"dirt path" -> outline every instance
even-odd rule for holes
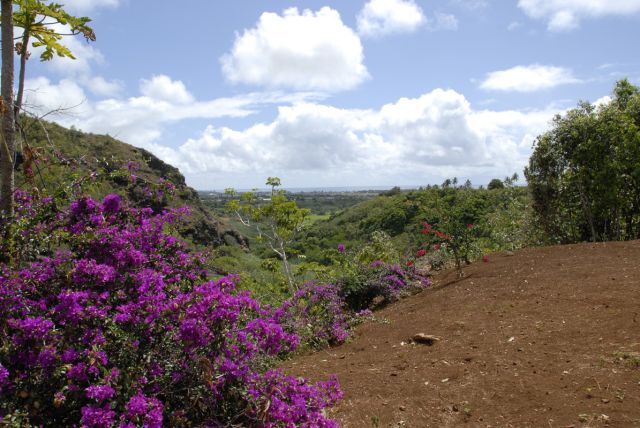
[[[488,263],[477,263],[467,268],[467,278],[454,283],[452,272],[436,277],[437,286],[376,313],[377,320],[368,322],[358,328],[354,339],[347,344],[290,361],[285,367],[288,372],[318,380],[336,372],[344,392],[344,400],[330,412],[344,427],[458,427],[640,427],[640,241],[624,243],[589,244],[528,249],[509,255],[493,255]],[[408,343],[413,335],[420,332],[439,336],[442,340],[431,346]]]

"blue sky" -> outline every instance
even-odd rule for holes
[[[604,102],[616,80],[625,77],[640,85],[640,61],[633,47],[640,38],[640,0],[371,0],[329,1],[187,0],[180,2],[148,0],[64,0],[68,11],[91,17],[98,41],[88,44],[80,39],[66,39],[78,60],[57,59],[39,64],[34,51],[27,73],[27,105],[36,115],[60,108],[62,113],[47,117],[60,123],[94,133],[107,133],[133,145],[144,147],[182,170],[191,186],[202,189],[262,187],[267,176],[279,176],[287,187],[301,187],[421,185],[439,183],[450,176],[484,185],[492,178],[523,172],[536,135],[548,128],[550,119],[581,101]]]

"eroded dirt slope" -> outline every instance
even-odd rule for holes
[[[376,320],[360,325],[352,341],[344,345],[291,360],[285,367],[288,372],[309,377],[314,380],[325,379],[329,373],[337,373],[344,392],[344,400],[330,412],[344,427],[400,426],[415,427],[581,427],[585,426],[640,427],[640,241],[623,243],[587,244],[527,249],[512,255],[493,255],[488,263],[475,263],[466,269],[466,278],[456,281],[452,272],[438,276],[434,287],[376,313]],[[432,346],[413,344],[408,340],[417,332],[439,336],[441,340]]]

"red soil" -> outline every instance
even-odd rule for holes
[[[288,372],[318,380],[336,372],[343,388],[344,399],[328,413],[345,427],[458,427],[640,427],[640,241],[621,243],[587,244],[526,249],[510,256],[505,254],[493,255],[488,263],[477,262],[467,268],[465,278],[457,281],[453,271],[438,275],[432,288],[375,313],[376,321],[369,321],[357,328],[353,339],[347,344],[292,360],[284,366]],[[410,343],[411,336],[418,333],[432,334],[442,339],[431,346]]]

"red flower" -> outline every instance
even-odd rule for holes
[[[426,255],[426,250],[424,249],[419,249],[416,253],[416,257],[422,257]]]
[[[423,224],[423,229],[421,233],[424,234],[429,234],[431,231],[432,227],[429,223],[425,222]]]
[[[489,261],[489,257],[486,255],[485,254],[482,258],[482,260],[484,263],[488,263]]]
[[[472,224],[467,224],[467,229],[470,230],[475,226]]]
[[[433,232],[437,237],[443,240],[450,240],[450,236],[442,232],[436,230],[436,231]]]
[[[437,251],[439,251],[441,248],[441,244],[435,244],[434,246],[433,244],[433,249]]]
[[[414,264],[414,262],[410,260],[411,261],[407,261],[406,265],[409,267],[413,266]]]

